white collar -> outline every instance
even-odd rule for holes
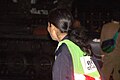
[[[112,21],[113,23],[118,24],[120,23],[117,21]]]

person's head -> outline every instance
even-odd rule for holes
[[[73,18],[73,17],[70,11],[66,9],[60,8],[62,9],[57,9],[51,10],[48,16],[48,32],[49,32],[51,37],[52,37],[53,40],[60,41],[64,36],[68,34],[68,30],[69,31],[72,24]]]
[[[73,21],[74,23],[73,17],[70,11],[66,9],[55,9],[51,11],[48,16],[48,32],[49,32],[52,39],[57,41],[61,41],[67,34],[68,36],[68,38],[72,41],[79,46],[80,46],[80,48],[84,51],[89,53],[88,50],[88,43],[89,39],[87,35],[87,31],[86,31],[85,27],[79,27],[77,28],[73,27]]]

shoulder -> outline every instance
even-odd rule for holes
[[[104,24],[102,28],[102,30],[108,30],[115,29],[115,30],[119,27],[119,23],[111,22]]]
[[[109,23],[104,24],[101,31],[101,40],[105,40],[113,37],[114,35],[117,31],[119,27],[119,24],[113,22],[109,22]]]
[[[63,54],[68,55],[70,53],[68,48],[66,44],[64,43],[62,43],[62,44],[56,52],[56,56],[57,55],[65,53]]]
[[[67,45],[65,43],[61,43],[63,44],[59,47],[59,50],[63,51],[67,51],[68,49]]]

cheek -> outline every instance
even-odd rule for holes
[[[50,27],[48,25],[47,30],[50,34]]]
[[[52,39],[56,41],[57,39],[57,37],[55,31],[51,31],[50,35]]]
[[[47,29],[52,39],[55,40],[55,36],[54,38],[55,34],[54,31],[52,31],[51,27],[48,26]]]
[[[49,26],[48,25],[47,29],[52,39],[56,41],[57,39],[56,30],[55,32],[52,26],[51,27]]]

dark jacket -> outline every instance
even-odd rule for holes
[[[55,57],[56,55],[57,57],[54,63],[53,67],[52,76],[53,74],[53,79],[51,80],[73,80],[73,71],[72,58],[70,53],[68,49],[66,44],[62,44],[59,48],[55,53]],[[63,38],[65,39],[68,37]]]
[[[52,74],[53,76],[53,80],[74,80],[74,76],[73,78],[74,74],[73,67],[72,57],[69,50],[68,49],[67,45],[63,43],[58,49],[57,51],[56,49],[55,56],[57,57],[54,63],[53,68]],[[93,60],[95,63],[100,73],[100,68],[96,60],[94,58]],[[67,35],[63,40],[66,39],[68,39]],[[104,80],[103,78],[102,80]]]

